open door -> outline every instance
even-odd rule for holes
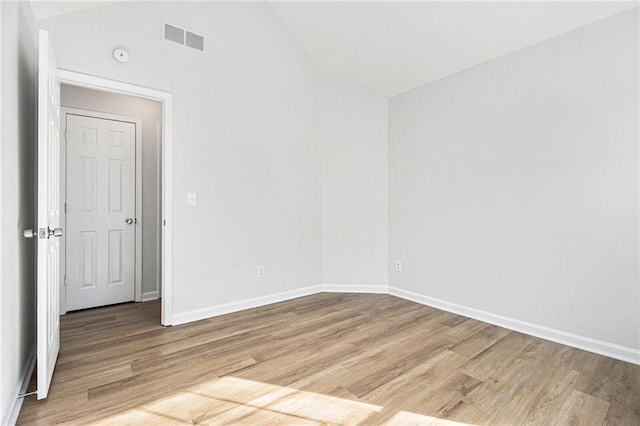
[[[37,242],[37,398],[42,399],[47,397],[60,345],[59,295],[60,259],[60,237],[62,236],[60,202],[60,86],[52,48],[46,31],[40,29],[39,38],[38,105],[38,141],[37,180],[38,184],[37,207],[37,227]]]

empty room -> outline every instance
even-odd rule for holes
[[[470,1],[4,1],[0,2],[0,419],[2,425],[109,424],[566,425],[640,425],[640,6],[638,2]]]

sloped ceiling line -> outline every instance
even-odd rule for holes
[[[521,2],[397,2],[393,1],[379,2],[350,1],[342,2],[308,1],[298,2],[269,1],[275,13],[308,53],[325,72],[387,97],[391,97],[485,62],[514,52],[561,34],[638,6],[638,2],[543,2],[539,1]],[[31,3],[37,20],[97,7],[107,7],[115,2],[93,1],[77,1],[71,2],[42,1]]]

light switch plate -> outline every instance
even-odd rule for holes
[[[197,194],[195,193],[188,193],[187,196],[187,202],[189,206],[195,206],[197,203]]]

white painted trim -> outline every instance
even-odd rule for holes
[[[36,361],[36,345],[34,344],[26,361],[18,381],[14,389],[12,397],[12,404],[9,406],[4,419],[2,419],[2,425],[15,425],[25,398],[17,396],[25,393],[27,389],[32,376]]]
[[[627,347],[543,326],[503,316],[461,305],[390,286],[389,294],[408,300],[467,317],[540,338],[613,358],[631,363],[640,365],[640,350]]]
[[[168,98],[163,103],[163,107],[162,162],[163,160],[162,171],[163,178],[162,187],[163,192],[162,205],[163,223],[161,239],[162,247],[161,291],[162,297],[162,306],[161,323],[164,325],[170,325],[174,323],[173,316],[173,253],[172,189],[173,176],[172,131],[173,122],[172,115],[172,95],[168,93]]]
[[[373,285],[351,284],[322,284],[322,291],[326,292],[339,293],[360,293],[383,294],[388,294],[388,285]]]
[[[163,164],[162,165],[163,188],[162,206],[163,222],[167,222],[162,228],[161,242],[162,246],[162,285],[161,322],[164,326],[173,324],[172,313],[172,280],[173,276],[172,235],[173,228],[172,215],[172,145],[173,139],[172,94],[167,92],[131,84],[67,70],[59,69],[58,76],[61,83],[92,89],[125,94],[162,102],[162,124],[163,128],[162,149]]]
[[[428,306],[467,317],[540,338],[635,364],[640,365],[640,350],[626,347],[591,338],[546,327],[502,316],[438,299],[390,286],[384,285],[330,284],[321,284],[300,289],[229,303],[176,314],[173,317],[174,321],[173,325],[178,325],[275,303],[322,292],[341,293],[367,293],[388,294]]]
[[[638,259],[638,271],[640,276],[640,228],[639,226],[638,241],[639,256]],[[636,319],[638,324],[640,325],[640,309],[637,313],[637,317]],[[640,19],[640,6],[636,9],[637,11],[637,19]],[[637,64],[640,68],[640,55],[638,55],[638,59]],[[638,180],[640,184],[640,182],[640,166],[638,172]],[[640,135],[640,120],[638,120],[638,130]],[[639,213],[640,211],[640,198],[639,196],[638,201]],[[640,86],[640,73],[638,73],[638,83]],[[640,43],[640,34],[639,32],[637,41]],[[640,291],[638,297],[638,302],[640,306]],[[640,330],[638,330],[638,336],[640,339]],[[636,106],[640,107],[640,102],[638,102]],[[640,215],[638,219],[640,220]]]
[[[157,298],[161,297],[160,289],[161,291],[162,268],[160,267],[162,264],[162,209],[159,202],[156,205],[157,214],[156,219],[157,223],[156,234],[158,237],[156,254],[157,276],[155,282]],[[162,148],[162,122],[156,122],[156,143],[159,148],[155,150],[157,155],[156,162],[157,167],[156,180],[157,185],[156,192],[157,198],[161,203],[162,197]]]
[[[135,225],[134,270],[134,301],[138,302],[142,301],[142,226],[141,219],[143,215],[142,188],[142,119],[135,117],[118,115],[99,111],[64,106],[66,107],[61,107],[61,131],[66,129],[67,114],[78,115],[86,117],[131,123],[135,125],[135,215],[136,221]],[[63,202],[67,202],[67,172],[66,167],[67,145],[67,140],[65,135],[65,142],[61,159],[62,164],[64,167]],[[66,275],[66,236],[64,236],[60,244],[64,244],[63,267],[63,274]],[[66,290],[64,284],[61,289],[65,296],[60,302],[61,309],[66,314]],[[67,213],[63,209],[66,228]]]
[[[137,302],[142,301],[142,288],[143,284],[142,269],[143,228],[143,174],[143,168],[142,147],[143,143],[142,136],[142,119],[136,118],[135,124],[136,128],[135,163],[135,198],[136,196],[134,222],[135,230],[135,259],[134,263],[135,267],[134,300]]]
[[[190,311],[173,315],[173,325],[178,325],[209,318],[267,305],[322,292],[322,285],[317,285],[294,290],[239,301]]]
[[[77,72],[60,68],[59,71],[59,78],[61,83],[98,90],[113,92],[135,96],[157,101],[163,101],[171,97],[171,94],[167,92],[128,83]]]
[[[5,117],[2,113],[2,99],[5,97],[2,82],[2,65],[0,62],[0,166],[2,163],[2,147],[6,145],[5,141],[1,139],[3,134],[2,130],[4,118]],[[0,168],[0,224],[3,224],[2,215],[3,210],[2,205],[3,192],[2,189],[2,174]],[[2,12],[3,6],[0,2],[0,38],[2,37]],[[0,244],[0,278],[2,275],[2,244]],[[33,192],[35,195],[36,185],[36,172],[33,171],[34,183]],[[2,313],[3,305],[2,300],[0,300],[0,318],[4,318]],[[2,40],[0,39],[0,58],[2,58]],[[4,402],[1,397],[0,399],[0,407]],[[31,225],[36,227],[35,223]],[[3,292],[0,288],[0,294]],[[4,351],[2,351],[3,357],[4,355]],[[2,423],[4,425],[4,418]],[[35,114],[33,114],[34,118]]]
[[[145,302],[155,300],[157,300],[159,297],[158,291],[153,291],[149,292],[146,292],[142,293],[141,300],[141,302]]]
[[[61,105],[60,110],[60,182],[60,198],[61,224],[64,231],[60,241],[60,273],[59,298],[59,314],[64,316],[67,312],[66,305],[66,274],[67,252],[67,213],[65,209],[65,205],[67,198],[67,150],[66,123],[66,117],[67,113],[66,108]],[[61,86],[61,98],[62,96],[62,84]]]
[[[322,284],[320,285],[310,286],[299,289],[244,300],[195,310],[173,315],[174,323],[171,325],[177,325],[209,318],[217,316],[280,302],[300,297],[324,292],[337,293],[367,293],[388,294],[388,285],[330,284]]]

